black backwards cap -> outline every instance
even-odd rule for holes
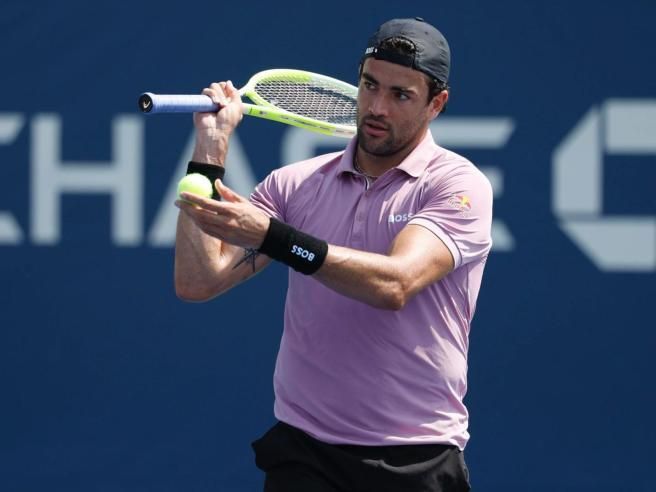
[[[409,67],[422,72],[445,84],[448,82],[450,62],[450,49],[446,39],[436,28],[426,22],[419,16],[412,19],[393,19],[382,24],[369,40],[362,61],[369,57]],[[380,48],[381,43],[388,38],[404,38],[415,46],[415,54],[404,54]]]

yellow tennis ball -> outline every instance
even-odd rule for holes
[[[213,191],[213,183],[205,176],[198,173],[193,173],[185,176],[179,181],[177,189],[179,198],[183,192],[193,193],[207,198],[211,198]]]

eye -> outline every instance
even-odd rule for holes
[[[371,90],[375,89],[375,84],[369,81],[365,80],[363,80],[363,85],[367,90]]]
[[[396,98],[401,101],[405,101],[410,99],[409,95],[407,93],[399,91],[400,92],[396,92]]]

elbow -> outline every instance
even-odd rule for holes
[[[401,301],[395,299],[393,300],[385,301],[382,305],[377,307],[385,310],[394,311],[399,311],[403,308],[405,304]]]
[[[383,309],[394,311],[400,311],[406,305],[407,299],[403,297],[399,296],[387,296],[383,305]]]
[[[193,303],[197,303],[204,302],[210,299],[210,297],[201,293],[197,290],[182,288],[176,286],[175,293],[179,300],[186,302]]]
[[[410,298],[409,289],[401,282],[397,282],[385,289],[384,295],[381,296],[381,308],[384,309],[394,311],[399,311],[404,308]]]
[[[175,284],[175,294],[181,301],[193,303],[202,303],[210,300],[216,296],[217,292],[213,289],[190,282],[186,282],[176,279]]]
[[[195,292],[187,291],[176,289],[176,295],[179,300],[190,303],[200,303],[208,301],[210,299],[208,296],[200,295]]]

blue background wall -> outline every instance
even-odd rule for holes
[[[136,113],[136,97],[142,91],[196,93],[211,81],[229,78],[241,86],[258,69],[292,67],[324,73],[355,83],[357,63],[369,34],[388,17],[421,15],[439,26],[453,46],[452,99],[434,136],[486,169],[495,184],[496,247],[489,261],[471,336],[469,404],[472,439],[466,451],[475,491],[655,491],[651,467],[656,451],[654,382],[656,262],[656,70],[653,56],[656,3],[646,0],[587,2],[474,2],[297,2],[141,2],[121,3],[4,1],[0,5],[0,339],[0,491],[250,491],[259,489],[262,478],[253,463],[249,444],[273,422],[271,377],[280,334],[286,271],[276,264],[248,283],[207,304],[185,304],[175,298],[172,281],[171,217],[175,217],[170,191],[188,154],[192,127],[189,115],[143,117]],[[232,186],[245,190],[300,147],[283,143],[294,135],[287,126],[245,118],[231,151]],[[93,187],[84,171],[107,169],[126,180],[124,197]],[[311,147],[319,152],[337,144],[323,142]]]

